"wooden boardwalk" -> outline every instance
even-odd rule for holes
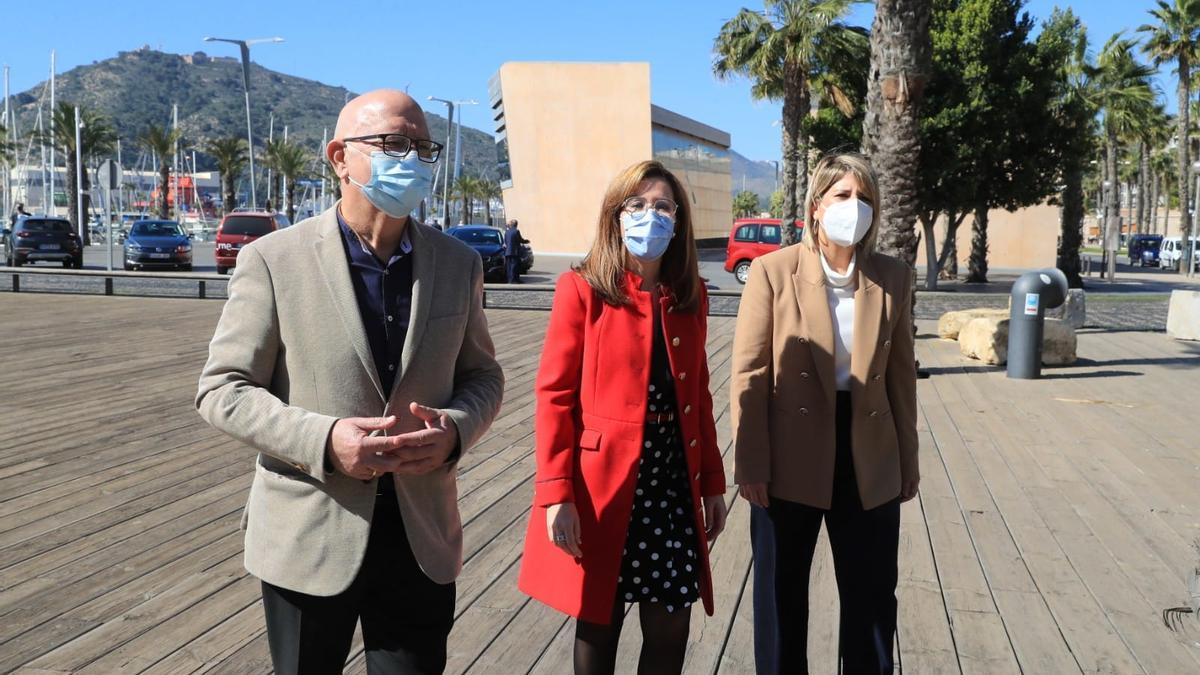
[[[964,361],[953,344],[922,337],[917,353],[935,376],[921,382],[922,496],[902,509],[899,653],[901,670],[916,673],[1183,673],[1200,671],[1200,622],[1188,618],[1180,634],[1163,627],[1160,611],[1186,601],[1185,578],[1200,557],[1192,544],[1200,535],[1200,429],[1196,426],[1200,345],[1177,343],[1157,333],[1085,333],[1080,336],[1081,363],[1034,382],[1010,382],[1001,371]],[[242,570],[238,518],[253,471],[251,453],[205,426],[190,403],[221,303],[213,301],[0,294],[0,672],[262,673],[270,671],[257,583]],[[534,470],[531,390],[547,314],[490,309],[491,326],[509,382],[502,413],[487,436],[461,463],[460,487],[466,546],[448,672],[497,673],[568,673],[573,624],[518,592],[515,583]],[[729,528],[713,550],[717,615],[694,614],[687,673],[753,673],[747,507],[732,491]],[[829,553],[822,546],[814,568],[813,673],[835,673],[837,600]],[[709,347],[720,439],[728,449],[728,374],[732,319],[713,318]],[[626,627],[618,672],[632,672],[640,640],[635,611]],[[356,646],[346,672],[366,672]]]

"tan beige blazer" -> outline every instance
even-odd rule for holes
[[[258,240],[242,250],[199,383],[196,406],[205,420],[258,452],[255,474],[243,520],[246,570],[271,584],[313,595],[330,596],[347,588],[359,570],[366,549],[377,485],[323,470],[327,437],[335,421],[341,417],[398,415],[397,433],[423,429],[423,423],[409,414],[410,400],[445,410],[456,423],[464,451],[476,442],[491,423],[501,403],[503,381],[482,307],[482,265],[479,255],[463,244],[428,227],[414,223],[409,230],[413,259],[413,302],[399,373],[391,393],[382,391],[360,315],[336,218],[335,208]],[[461,568],[462,532],[457,504],[456,465],[448,465],[424,476],[396,476],[396,491],[409,542],[421,569],[437,583],[453,582]]]
[[[735,449],[735,480],[738,484],[769,483],[769,495],[820,508],[830,508],[835,460],[836,383],[833,326],[819,254],[800,243],[754,260],[740,303],[732,355],[731,408]],[[884,504],[899,495],[902,477],[918,476],[918,439],[916,429],[916,375],[911,318],[912,273],[906,264],[883,255],[858,255],[853,342],[851,349],[852,451],[858,486],[864,509]]]

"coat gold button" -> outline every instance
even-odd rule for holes
[[[807,338],[803,337],[799,337],[798,339],[800,343],[805,344],[807,344],[808,341]]]
[[[689,403],[687,406],[686,404],[683,410],[684,414],[686,414],[690,413],[692,408],[691,407]]]
[[[808,372],[805,371],[800,373],[800,377],[803,379],[809,379],[810,376]]]
[[[889,340],[885,340],[883,344],[883,345],[885,348],[889,348],[891,344],[891,341]]]
[[[680,338],[676,337],[672,339],[672,346],[678,347],[680,344]]]
[[[869,416],[873,418],[878,416],[878,412],[876,411],[871,411]]]
[[[697,445],[697,441],[696,439],[692,439],[689,444],[690,447],[694,447]]]
[[[808,409],[804,407],[803,407],[799,409],[799,413],[802,415],[808,415],[809,413]]]
[[[882,377],[878,374],[877,374],[872,377],[873,382],[874,381],[879,381],[881,378]]]
[[[682,381],[686,379],[686,372],[681,372],[678,377],[680,381]]]

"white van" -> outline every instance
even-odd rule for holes
[[[1178,271],[1183,264],[1181,260],[1188,252],[1182,245],[1182,238],[1178,236],[1164,238],[1160,253],[1160,264],[1163,268]],[[1194,270],[1200,270],[1200,249],[1194,257]],[[1200,246],[1200,238],[1191,238],[1193,246]]]

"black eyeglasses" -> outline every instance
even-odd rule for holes
[[[420,139],[413,139],[402,134],[392,133],[390,134],[376,134],[342,139],[343,143],[352,142],[359,142],[370,145],[382,151],[388,156],[402,158],[415,148],[419,160],[426,163],[436,163],[444,146],[432,140]]]

